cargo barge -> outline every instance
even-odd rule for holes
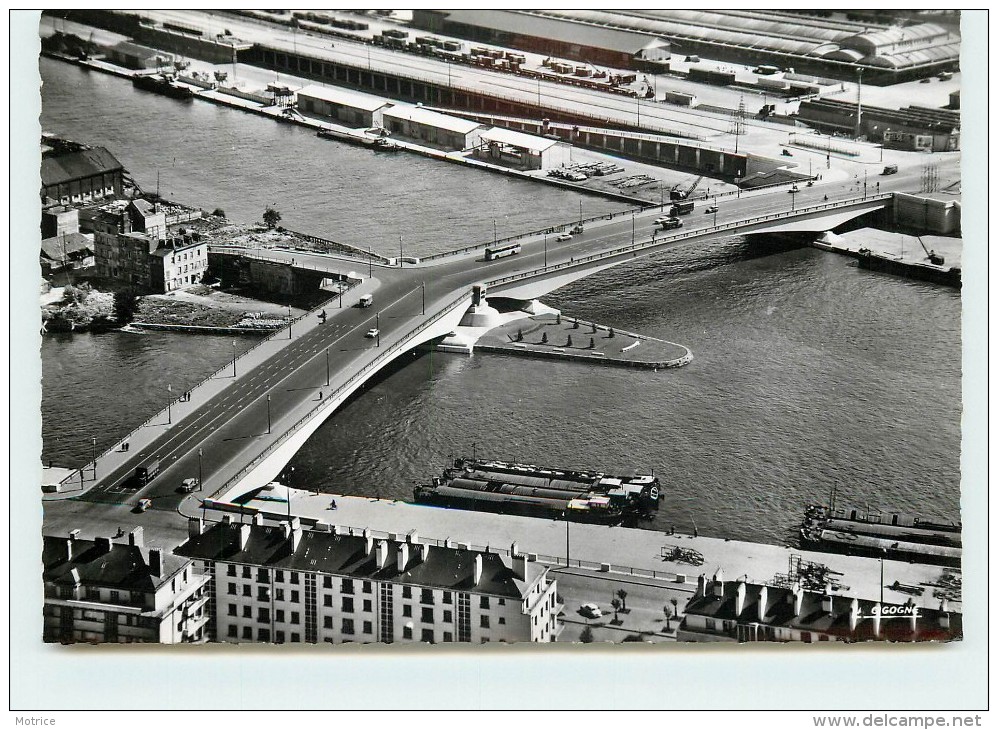
[[[649,519],[653,511],[658,509],[661,489],[658,479],[652,476],[615,477],[604,473],[544,468],[531,465],[490,460],[458,459],[430,484],[416,486],[413,500],[420,504],[522,515],[606,525],[624,524],[632,525],[643,519]]]
[[[897,513],[885,515],[853,509],[840,509],[818,505],[811,505],[806,508],[800,532],[803,547],[856,555],[862,555],[959,567],[962,555],[961,523],[927,520],[914,516]]]
[[[194,92],[188,87],[175,83],[170,77],[158,74],[150,75],[137,75],[132,78],[133,84],[136,88],[161,94],[172,98],[184,100],[194,98]]]

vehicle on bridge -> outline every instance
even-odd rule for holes
[[[569,233],[562,233],[557,236],[556,239],[557,242],[561,242],[570,240],[574,237]]]
[[[155,457],[143,465],[136,467],[133,479],[139,487],[147,485],[150,482],[159,474],[161,465],[159,457]]]
[[[373,302],[373,295],[369,294],[361,296],[358,302],[358,307],[364,308],[372,306]]]
[[[707,214],[717,213],[719,209],[717,205],[711,205],[706,208],[704,212]]]
[[[898,171],[898,165],[892,164],[884,167],[881,175],[887,175],[896,174]]]
[[[191,493],[195,491],[199,488],[200,484],[199,480],[196,478],[185,478],[182,482],[178,490],[183,493]]]
[[[365,338],[377,338],[381,331],[377,328],[370,328],[365,334]]]
[[[670,216],[674,217],[676,216],[690,214],[694,209],[694,202],[690,201],[684,201],[682,202],[677,202],[673,204],[670,210]]]
[[[485,250],[485,260],[490,261],[520,253],[522,249],[521,244],[517,243],[507,245],[487,247]]]
[[[147,511],[152,504],[151,500],[147,498],[144,498],[139,500],[136,507],[136,511],[141,512]]]
[[[655,220],[655,226],[661,226],[664,230],[668,230],[682,227],[683,223],[679,218],[672,216],[660,217]]]

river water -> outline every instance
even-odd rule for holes
[[[666,490],[655,526],[731,538],[780,543],[790,540],[805,502],[824,498],[835,484],[844,503],[959,519],[961,383],[960,300],[958,291],[858,270],[849,259],[811,249],[768,248],[733,237],[719,244],[695,244],[587,278],[544,298],[569,314],[685,344],[696,357],[685,369],[655,373],[486,355],[425,354],[383,376],[326,422],[293,460],[293,485],[349,494],[409,499],[413,483],[436,475],[454,455],[487,455],[545,465],[622,472],[655,470]],[[402,232],[408,251],[424,254],[490,238],[493,218],[505,235],[577,216],[578,195],[409,155],[386,156],[316,138],[307,131],[201,102],[187,104],[135,91],[127,81],[43,59],[43,129],[111,149],[145,188],[153,188],[158,169],[162,195],[206,208],[222,207],[234,220],[253,221],[268,203],[282,211],[287,226],[392,254]],[[71,466],[89,459],[92,433],[108,444],[163,407],[167,382],[179,393],[231,358],[230,338],[118,333],[47,336],[43,343],[43,457]],[[587,214],[619,209],[622,204],[585,198]]]

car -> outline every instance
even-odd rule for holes
[[[574,237],[569,233],[563,233],[556,236],[556,241],[561,242],[570,240]]]
[[[580,611],[585,617],[596,619],[602,616],[601,610],[597,604],[589,602],[584,604],[580,607]]]
[[[800,192],[798,186],[795,184],[787,191],[792,194]]]
[[[184,493],[191,493],[198,489],[200,485],[198,478],[185,478],[181,484],[179,490]]]
[[[380,334],[380,330],[377,328],[371,328],[366,332],[365,337],[370,338],[377,338]]]
[[[139,499],[136,509],[139,512],[144,512],[148,510],[152,505],[152,501],[147,498]]]
[[[718,211],[718,206],[714,205],[715,206],[710,206],[705,209],[705,213],[708,214],[717,213]]]

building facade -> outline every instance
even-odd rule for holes
[[[451,150],[468,150],[478,145],[483,127],[479,123],[431,111],[421,107],[408,105],[399,105],[383,110],[383,124],[392,133],[421,142]]]
[[[382,125],[382,111],[391,105],[387,100],[339,88],[311,85],[297,91],[297,104],[299,111],[308,114],[333,119],[347,126],[368,128]]]
[[[138,527],[128,534],[127,542],[117,543],[108,538],[79,539],[77,529],[65,537],[45,536],[43,542],[44,618],[43,640],[47,642],[76,643],[180,643],[205,641],[208,620],[209,576],[197,573],[192,561],[143,545],[142,528]]]
[[[41,196],[43,201],[47,199],[63,205],[97,200],[114,195],[121,196],[123,177],[123,165],[103,146],[71,153],[44,157],[41,164],[41,177],[42,183]]]
[[[945,641],[962,638],[962,615],[950,610],[944,599],[938,610],[861,599],[804,589],[798,583],[788,588],[737,581],[725,581],[720,570],[710,579],[700,576],[696,592],[687,605],[677,635],[677,642],[744,642],[765,641],[814,643],[834,641],[850,642],[880,640],[903,641]]]
[[[557,601],[557,586],[546,568],[513,550],[513,558],[457,546],[441,546],[420,542],[415,534],[378,540],[367,534],[343,534],[335,528],[303,530],[297,518],[278,526],[264,526],[259,515],[252,524],[219,523],[206,530],[202,521],[192,518],[189,539],[176,552],[202,565],[205,572],[214,576],[211,633],[220,642],[322,643],[375,642],[475,643],[555,640],[561,628],[558,618],[564,607]]]
[[[571,158],[571,151],[569,146],[554,139],[526,134],[505,128],[496,127],[480,134],[481,145],[476,151],[476,155],[495,163],[523,170],[550,169],[570,164]]]

